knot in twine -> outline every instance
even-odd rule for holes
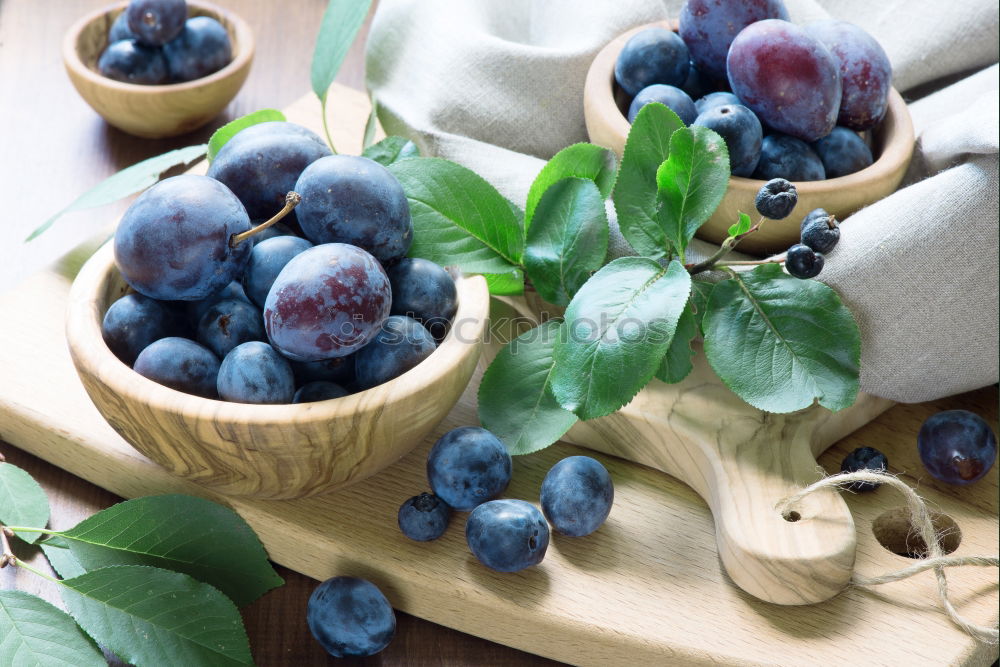
[[[820,480],[779,502],[775,507],[784,517],[805,497],[818,490],[826,488],[844,488],[855,482],[868,482],[890,486],[904,495],[911,515],[911,522],[927,546],[927,554],[913,565],[881,576],[867,577],[855,574],[850,583],[857,586],[873,586],[905,579],[932,568],[936,576],[940,601],[942,606],[951,620],[971,636],[985,643],[997,644],[1000,631],[997,627],[991,627],[975,624],[958,613],[949,598],[945,568],[959,566],[977,566],[1000,567],[1000,556],[946,556],[935,532],[930,513],[924,500],[908,485],[893,475],[883,472],[859,471],[833,475]]]

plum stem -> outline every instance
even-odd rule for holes
[[[301,196],[293,191],[289,191],[286,195],[284,207],[270,219],[251,229],[237,234],[233,234],[230,238],[229,244],[231,248],[235,248],[238,244],[248,239],[278,222],[294,209],[301,201]]]
[[[751,227],[744,233],[726,238],[721,245],[718,251],[705,260],[698,263],[686,264],[685,267],[692,275],[712,269],[716,264],[733,250],[734,250],[742,239],[758,231],[767,218],[761,217],[757,223]],[[752,263],[769,263],[767,262],[749,262]],[[734,262],[731,264],[738,264],[741,262]]]

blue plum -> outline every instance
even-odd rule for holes
[[[179,391],[207,398],[216,398],[218,394],[216,385],[220,367],[219,359],[207,348],[189,339],[177,337],[166,337],[153,342],[139,354],[133,367],[136,372],[145,377],[158,383]]]
[[[308,362],[289,360],[297,382],[300,386],[308,383],[320,381],[334,383],[345,387],[354,383],[354,354],[345,356]]]
[[[309,241],[295,236],[281,235],[254,244],[242,281],[245,292],[252,302],[263,308],[270,289],[281,270],[292,258],[313,246]]]
[[[675,32],[659,27],[651,27],[638,32],[629,39],[618,56],[614,70],[615,78],[621,88],[630,96],[635,96],[643,89],[654,84],[663,84],[680,87],[686,82],[689,72],[691,58],[683,41]]]
[[[103,76],[126,83],[153,85],[165,83],[169,75],[166,61],[161,50],[145,46],[133,40],[122,40],[111,43],[98,58],[97,69]]]
[[[137,40],[148,46],[161,46],[180,35],[187,17],[187,6],[185,0],[131,0],[125,10],[126,19],[130,30],[135,34]]]
[[[778,131],[808,142],[814,141],[828,134],[835,126],[842,96],[839,68],[837,62],[825,45],[800,27],[786,21],[772,19],[754,23],[740,32],[732,43],[727,59],[729,81],[733,92],[758,116],[762,123]]]
[[[409,317],[396,315],[391,315],[384,323],[381,329],[372,340],[355,354],[356,385],[361,389],[368,389],[392,380],[415,367],[431,355],[436,348],[435,340],[429,331],[417,321]]]
[[[123,363],[132,366],[141,351],[153,342],[161,338],[179,335],[181,331],[176,314],[168,305],[137,293],[128,294],[117,300],[109,307],[102,321],[102,337],[112,351]]]
[[[775,220],[785,219],[790,214],[797,204],[797,190],[793,184],[784,178],[775,178],[766,182],[759,190],[755,198],[755,206],[760,215]]]
[[[108,44],[123,40],[135,40],[135,34],[128,28],[127,15],[123,10],[116,18],[109,31],[108,40]]]
[[[221,301],[229,299],[236,299],[247,303],[251,303],[239,281],[233,281],[218,291],[202,300],[189,302],[186,303],[188,320],[193,328],[196,328],[204,315],[212,306]]]
[[[549,543],[549,528],[541,512],[533,505],[522,500],[504,499],[486,502],[476,507],[468,517],[465,530],[467,543],[472,553],[483,565],[500,572],[516,572],[538,564],[543,560]]]
[[[220,300],[207,309],[198,324],[196,334],[197,341],[212,350],[219,358],[223,358],[235,347],[245,342],[266,340],[261,311],[253,305],[238,299]]]
[[[733,175],[744,177],[749,176],[753,173],[761,157],[761,153],[763,133],[761,125],[755,114],[743,105],[724,105],[711,108],[697,116],[692,125],[707,127],[716,132],[725,140],[729,153],[731,171]]]
[[[250,229],[249,217],[239,200],[227,187],[216,180],[205,176],[186,174],[165,179],[142,193],[126,211],[113,238],[116,263],[124,278],[136,291],[155,299],[197,301],[213,295],[242,274],[248,261],[251,244],[242,242],[231,247],[230,240],[233,235]]]
[[[712,92],[696,100],[695,105],[698,115],[704,112],[714,108],[729,105],[742,105],[738,97],[730,92],[719,91]]]
[[[220,397],[228,401],[257,404],[286,404],[292,402],[295,392],[294,377],[288,362],[267,343],[258,341],[249,341],[241,344],[232,349],[222,361],[218,372],[217,389]]]
[[[841,469],[843,473],[862,471],[882,472],[887,470],[888,466],[887,457],[877,449],[869,447],[861,447],[855,449],[842,460]],[[853,482],[844,487],[854,492],[863,493],[874,491],[881,485],[873,482]]]
[[[298,388],[293,397],[292,403],[304,403],[317,402],[339,398],[348,395],[347,390],[335,383],[323,381],[315,381],[306,384]]]
[[[797,278],[804,279],[812,278],[820,273],[825,263],[824,256],[805,245],[801,244],[795,244],[789,248],[786,255],[785,266],[788,273]]]
[[[331,155],[330,149],[324,144],[314,139],[315,134],[303,128],[296,131],[291,123],[272,122],[254,125],[239,132],[221,148],[209,167],[207,175],[225,184],[243,203],[251,219],[267,220],[284,206],[287,193],[293,190],[300,175],[306,167],[322,157]],[[292,225],[296,220],[301,204],[283,219]]]
[[[163,50],[171,80],[182,82],[197,79],[213,73],[225,67],[231,60],[232,51],[229,36],[225,28],[215,19],[205,16],[197,16],[187,20],[180,35],[164,45]]]
[[[433,262],[420,258],[404,258],[387,270],[392,292],[391,314],[396,315],[405,315],[413,318],[424,325],[438,341],[446,334],[450,322],[457,311],[457,289],[454,281],[447,271]]]
[[[888,108],[888,98],[892,83],[892,68],[887,55],[880,45],[872,36],[856,25],[841,20],[822,20],[805,25],[805,30],[827,47],[838,63],[842,88],[842,97],[838,113],[838,124],[857,130],[869,129],[880,123]]]
[[[589,535],[602,525],[610,513],[614,496],[613,484],[607,469],[595,459],[585,456],[571,456],[558,461],[547,473],[542,483],[540,497],[542,508],[545,516],[557,532],[573,537]]]
[[[979,416],[967,410],[948,410],[931,415],[919,429],[917,440],[919,455],[924,466],[933,477],[948,484],[967,485],[982,479],[993,466],[997,456],[997,439],[989,424]]]
[[[367,158],[347,155],[333,155],[316,160],[303,171],[294,188],[303,198],[297,210],[298,220],[306,237],[315,243],[345,243],[357,246],[369,252],[381,262],[387,264],[404,257],[411,244],[413,231],[408,201],[398,180],[383,166]]]
[[[477,427],[461,427],[452,430],[442,436],[431,449],[427,462],[427,475],[432,491],[454,509],[467,512],[480,504],[497,496],[508,486],[511,477],[512,459],[505,446],[495,435],[485,429]]]
[[[781,19],[788,20],[789,16],[782,0],[687,0],[680,11],[679,20],[679,34],[689,49],[693,62],[708,75],[715,78],[724,79],[727,73],[726,57],[734,38],[748,25],[766,19]]]
[[[400,507],[398,513],[398,524],[401,531],[406,537],[416,541],[429,541],[439,538],[445,531],[450,521],[452,511],[448,504],[435,495],[427,493],[409,498]]]
[[[392,607],[382,592],[371,582],[355,577],[339,576],[327,580],[318,585],[309,598],[306,617],[309,628],[314,637],[328,653],[336,658],[371,656],[383,650],[393,639],[396,629],[396,621]]]
[[[826,254],[833,250],[840,238],[840,229],[835,217],[822,208],[818,208],[809,212],[804,218],[801,224],[801,243],[811,248],[816,252]]]
[[[694,100],[702,98],[716,89],[715,83],[706,75],[692,62],[689,66],[688,75],[683,84],[679,87],[683,90]]]
[[[258,244],[268,239],[283,236],[297,236],[291,228],[281,222],[277,222],[263,230],[253,235],[252,240],[254,244]],[[254,227],[264,222],[264,220],[251,220]]]
[[[352,245],[332,243],[315,246],[299,254],[286,264],[275,280],[265,302],[264,314],[265,328],[271,343],[284,355],[295,361],[315,361],[345,356],[363,347],[377,334],[388,317],[391,304],[391,292],[388,278],[378,261],[365,251]]]
[[[639,91],[632,101],[627,113],[629,123],[633,122],[640,109],[647,104],[653,102],[659,102],[674,111],[685,125],[690,125],[697,115],[694,103],[688,94],[679,88],[670,85],[658,84],[652,84]]]
[[[854,173],[869,166],[873,163],[873,157],[870,149],[857,133],[845,127],[835,127],[830,134],[813,143],[812,147],[819,157],[824,166],[826,178],[835,178]]]
[[[760,158],[753,176],[762,180],[780,178],[790,181],[808,181],[823,180],[826,176],[822,161],[809,145],[795,137],[779,134],[770,134],[762,140]]]

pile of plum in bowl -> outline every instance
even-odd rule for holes
[[[791,22],[782,0],[687,0],[676,22],[640,26],[616,38],[597,55],[590,69],[585,88],[585,116],[591,140],[623,154],[630,123],[643,105],[658,101],[674,111],[684,124],[708,127],[722,136],[728,146],[732,177],[726,197],[699,236],[720,243],[740,212],[753,211],[753,198],[764,182],[779,177],[795,184],[802,210],[824,209],[840,220],[893,192],[901,181],[913,152],[913,129],[904,101],[892,87],[892,68],[886,53],[871,35],[847,21],[823,20],[800,25]],[[768,224],[740,247],[749,252],[781,251],[797,238],[800,229],[789,224]]]
[[[231,495],[290,499],[328,491],[371,475],[410,451],[452,409],[475,369],[488,308],[487,288],[482,277],[463,277],[424,259],[406,257],[413,234],[408,202],[399,183],[385,167],[367,158],[333,154],[311,130],[288,122],[266,122],[241,130],[220,149],[205,175],[188,174],[167,178],[140,194],[123,216],[112,240],[88,260],[71,290],[67,335],[75,365],[93,402],[111,426],[138,450],[179,475]]]

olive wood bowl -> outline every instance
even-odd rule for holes
[[[121,82],[102,76],[97,70],[97,61],[108,44],[107,36],[111,25],[129,3],[120,2],[83,17],[69,29],[63,40],[62,53],[65,68],[75,88],[87,103],[110,124],[130,134],[145,138],[163,138],[187,133],[203,126],[217,116],[236,95],[248,76],[254,53],[254,38],[250,26],[235,14],[202,0],[188,0],[189,16],[207,16],[217,19],[228,31],[232,47],[232,61],[222,69],[199,79],[174,84],[144,85]]]
[[[119,360],[102,340],[101,323],[108,306],[130,290],[115,266],[112,243],[107,243],[83,266],[70,291],[66,334],[73,362],[86,390],[101,415],[134,448],[173,473],[228,496],[273,499],[299,498],[329,492],[369,477],[413,450],[448,413],[466,388],[478,361],[489,308],[489,295],[484,278],[477,276],[456,278],[459,306],[451,330],[430,357],[413,369],[384,384],[346,397],[308,404],[256,405],[225,402],[182,393],[147,379]]]
[[[891,89],[886,117],[871,133],[874,164],[853,174],[821,181],[795,182],[799,200],[794,213],[783,221],[767,221],[758,231],[744,239],[738,247],[741,251],[759,254],[782,252],[799,241],[800,223],[806,213],[816,208],[824,208],[841,220],[894,192],[901,182],[912,156],[914,145],[914,130],[906,104],[896,90]],[[625,114],[631,99],[619,89],[614,78],[614,65],[625,44],[635,33],[654,25],[676,30],[676,22],[659,22],[637,27],[619,36],[604,47],[593,60],[586,78],[584,92],[584,109],[586,126],[591,142],[611,149],[621,158],[630,127]],[[747,213],[756,221],[759,216],[755,210],[754,199],[764,180],[731,176],[728,189],[719,207],[697,234],[700,238],[719,244],[727,237],[727,230],[737,220],[739,211]]]

